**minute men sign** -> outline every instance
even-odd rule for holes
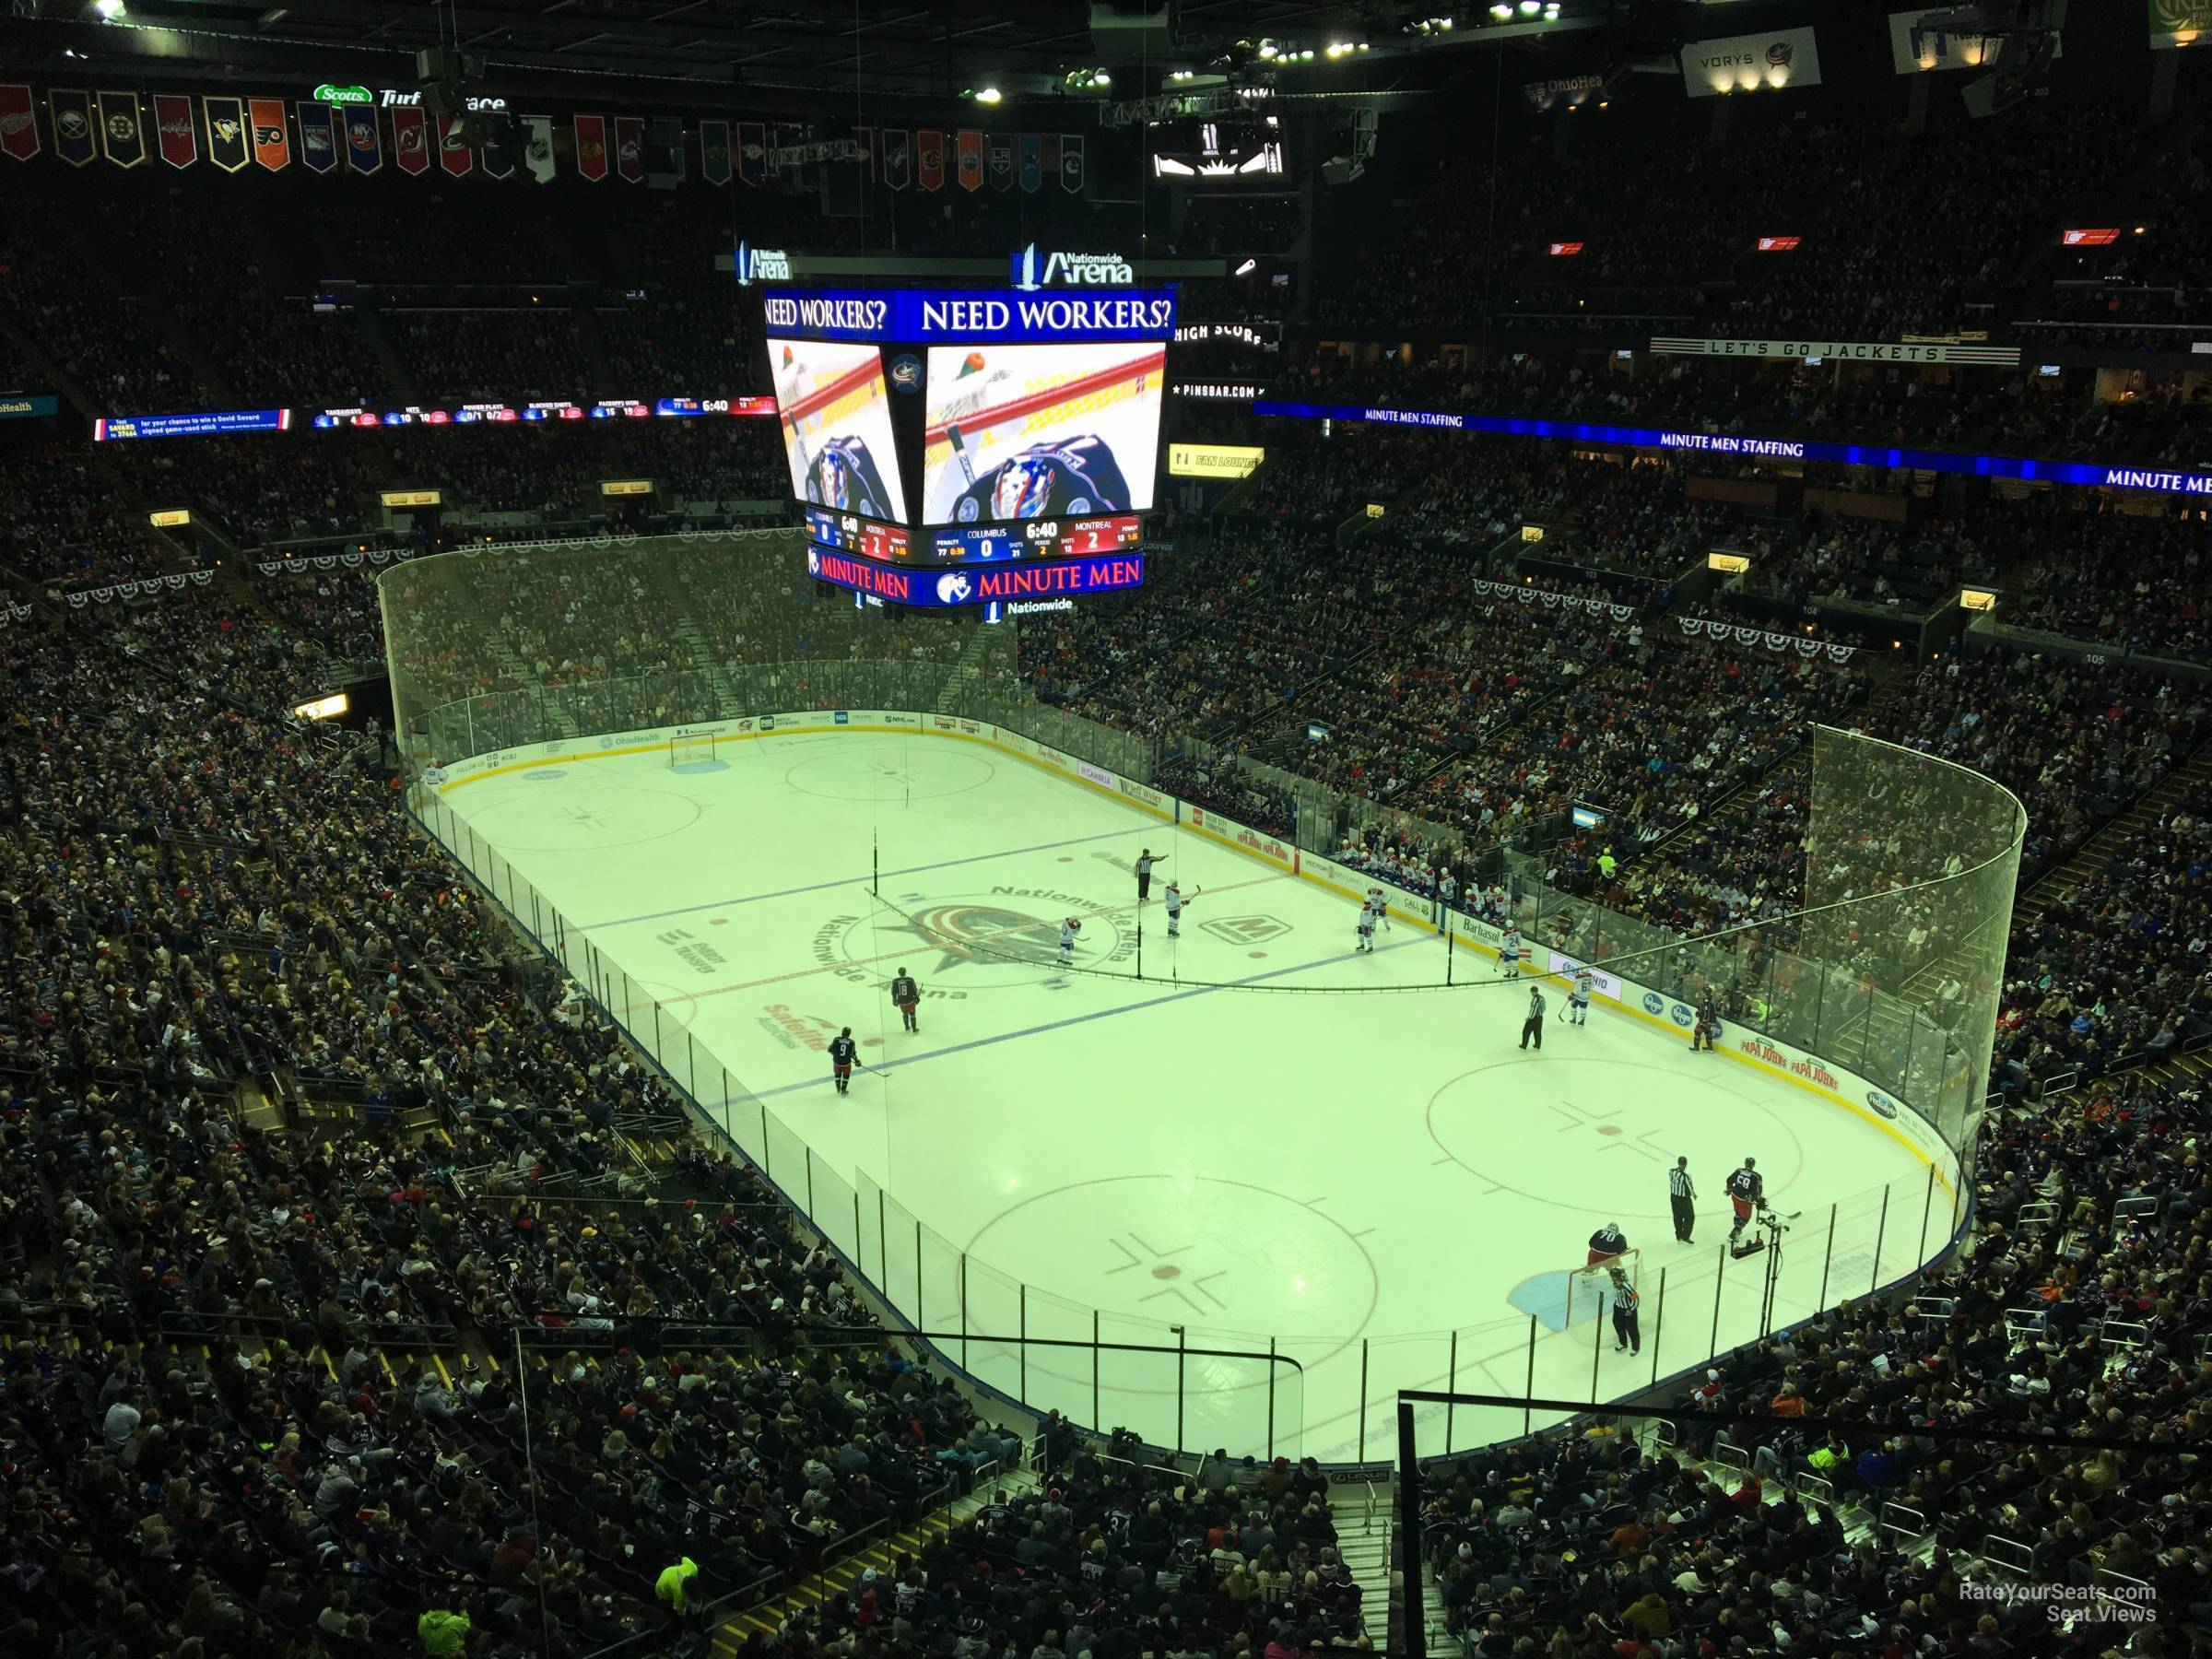
[[[1942,342],[1868,342],[1773,339],[1708,339],[1655,335],[1649,348],[1660,354],[1793,359],[1815,359],[1900,363],[1939,363],[2017,367],[2021,358],[2018,347]]]

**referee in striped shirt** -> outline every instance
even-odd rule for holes
[[[1693,1241],[1695,1186],[1687,1168],[1687,1156],[1678,1157],[1677,1165],[1668,1174],[1671,1209],[1677,1241],[1686,1243]]]

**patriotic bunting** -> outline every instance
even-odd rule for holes
[[[182,169],[196,163],[199,151],[199,135],[194,100],[190,95],[156,94],[153,99],[154,117],[159,152],[164,161],[173,168]]]

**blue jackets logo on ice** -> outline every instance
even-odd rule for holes
[[[1655,993],[1647,992],[1642,998],[1642,1003],[1645,1012],[1655,1017],[1661,1015],[1665,1007],[1665,999]]]
[[[1900,1110],[1896,1102],[1880,1091],[1869,1089],[1866,1096],[1868,1105],[1883,1119],[1896,1119]]]

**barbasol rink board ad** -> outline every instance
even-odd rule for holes
[[[779,420],[794,496],[802,502],[903,525],[908,516],[880,352],[876,346],[807,339],[771,338],[768,347]]]
[[[1041,345],[964,344],[931,346],[927,359],[923,524],[932,525],[1017,523],[1039,519],[1149,511],[1154,503],[1167,348],[1159,342]]]

